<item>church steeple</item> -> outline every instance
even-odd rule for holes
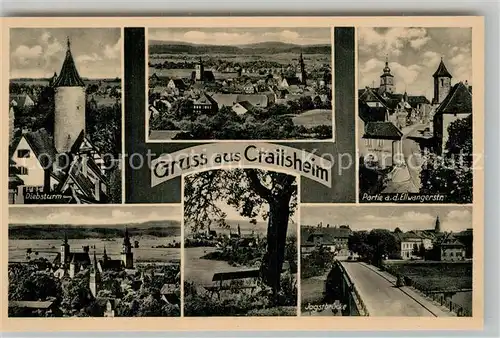
[[[100,273],[96,256],[95,250],[94,250],[92,263],[89,280],[89,287],[93,296],[96,297],[98,293],[100,285],[101,280],[100,275]]]
[[[436,217],[435,226],[435,233],[440,233],[441,231],[440,227],[440,223],[439,216]]]
[[[54,83],[54,87],[86,87],[78,72],[71,52],[71,44],[68,36],[67,43],[67,47],[66,56],[61,69],[59,76]]]
[[[301,51],[299,59],[300,71],[300,79],[302,84],[305,85],[307,80],[307,75],[305,69],[305,65],[302,52]]]
[[[126,227],[125,232],[125,234],[123,242],[121,256],[123,264],[126,269],[132,269],[133,267],[133,257],[132,246],[130,241],[128,229]]]
[[[103,261],[107,261],[108,259],[106,248],[104,245],[103,260]]]
[[[383,69],[383,73],[380,77],[380,92],[383,93],[387,92],[392,93],[394,92],[394,77],[391,73],[391,69],[389,67],[388,61],[388,57],[386,57],[385,66]]]

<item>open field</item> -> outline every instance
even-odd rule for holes
[[[249,267],[242,266],[236,267],[231,266],[228,262],[208,259],[202,259],[201,257],[209,253],[216,251],[216,248],[212,247],[194,247],[192,248],[184,248],[184,279],[187,281],[191,281],[201,285],[211,285],[214,273],[219,272],[225,272],[243,270],[249,269]]]
[[[163,54],[150,53],[149,57],[151,64],[155,64],[162,63],[166,61],[173,62],[197,62],[201,56],[205,60],[210,61],[211,59],[216,60],[221,60],[240,63],[264,60],[279,63],[288,64],[292,61],[297,62],[300,51],[296,53],[253,53],[250,51],[246,54],[229,54],[224,53],[210,54]],[[331,59],[331,53],[319,54],[311,54],[303,53],[306,64],[311,63],[329,63]]]
[[[292,120],[295,125],[301,125],[307,128],[311,128],[317,126],[325,125],[327,126],[331,126],[333,122],[332,110],[326,109],[314,109],[305,112],[298,115],[293,116]]]
[[[390,268],[390,273],[398,273],[408,277],[419,284],[429,289],[439,291],[439,290],[472,289],[472,262],[459,262],[455,263],[443,262],[390,262],[385,264]]]
[[[218,234],[229,235],[231,230],[234,234],[237,230],[238,223],[240,226],[242,236],[243,235],[250,235],[253,231],[255,235],[259,234],[265,236],[267,232],[267,222],[257,222],[257,224],[253,224],[248,221],[226,220],[226,223],[230,225],[231,229],[227,228],[220,227],[213,225],[211,226],[211,230],[215,230]],[[296,235],[297,231],[297,225],[290,222],[287,229],[287,236]],[[186,231],[185,235],[188,236],[192,233],[191,227],[186,222],[185,227]]]
[[[163,238],[148,236],[131,236],[132,243],[139,240],[139,248],[133,248],[134,258],[134,262],[168,262],[180,260],[180,248],[153,248],[160,245],[168,245],[174,241],[179,242],[181,236],[163,237]],[[40,240],[26,239],[9,239],[9,262],[21,262],[25,260],[26,250],[31,247],[32,251],[31,258],[41,257],[46,258],[52,261],[60,251],[60,246],[62,242],[62,239],[44,239]],[[72,251],[79,252],[83,251],[82,246],[95,246],[96,254],[99,260],[103,253],[104,247],[106,247],[107,254],[113,259],[119,259],[123,241],[122,237],[105,239],[96,238],[82,239],[69,239],[68,241]],[[90,248],[91,255],[95,251]],[[34,254],[38,251],[38,257]]]

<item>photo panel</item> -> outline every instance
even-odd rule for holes
[[[355,93],[354,74],[355,62],[355,27],[341,27],[329,28],[329,38],[336,42],[333,54],[332,68],[335,85],[334,105],[335,113],[335,140],[319,140],[315,141],[298,139],[276,142],[253,140],[233,142],[218,142],[214,139],[203,142],[194,139],[189,142],[182,140],[174,140],[170,142],[146,142],[147,126],[144,118],[148,113],[147,106],[148,80],[146,67],[148,63],[148,37],[154,29],[134,28],[125,27],[124,31],[125,89],[125,189],[126,203],[181,203],[182,176],[200,170],[238,166],[242,167],[263,166],[267,169],[279,171],[285,170],[300,177],[302,202],[309,203],[356,202]],[[199,127],[204,129],[208,124]]]
[[[454,206],[395,205],[381,207],[363,205],[301,206],[301,226],[300,231],[301,251],[301,316],[356,316],[391,317],[472,317],[474,305],[473,298],[473,236],[472,207]]]
[[[298,268],[297,231],[298,227],[297,196],[299,183],[297,177],[272,171],[253,168],[243,168],[204,171],[184,176],[184,316],[210,317],[221,316],[229,317],[244,316],[297,316],[298,288],[297,272]]]
[[[181,205],[150,206],[142,206],[36,207],[11,207],[9,212],[8,241],[8,317],[179,317],[181,300],[180,284],[181,240]]]
[[[474,163],[472,129],[473,125],[472,96],[472,27],[424,27],[361,27],[357,29],[358,49],[358,133],[357,137],[359,156],[359,202],[446,203],[472,203]]]
[[[146,142],[176,141],[251,140],[334,140],[334,122],[332,106],[332,52],[330,27],[316,28],[293,27],[289,28],[238,28],[234,27],[214,28],[191,27],[187,28],[149,28],[147,38],[148,56],[148,108],[146,112]]]
[[[9,204],[97,204],[122,202],[122,171],[119,159],[122,149],[122,47],[121,28],[10,28],[9,116]]]

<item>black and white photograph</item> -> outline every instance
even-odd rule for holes
[[[148,78],[147,141],[182,140],[244,140],[333,139],[332,80],[332,33],[329,27],[319,28],[149,28],[147,33],[148,45]]]
[[[380,207],[359,205],[355,206],[301,206],[301,316],[369,316],[408,317],[472,317],[473,247],[472,208],[460,206],[409,206],[405,205]]]
[[[181,205],[171,206],[129,206],[125,207],[111,206],[65,207],[18,207],[10,209],[8,233],[8,317],[180,317]]]
[[[11,28],[10,34],[9,129],[9,204],[82,204],[121,203],[122,199],[120,154],[122,145],[121,123],[122,119],[122,41],[120,28]]]
[[[280,173],[258,169],[230,169],[205,171],[184,177],[184,316],[210,317],[221,316],[297,316],[297,264],[298,258],[297,235],[297,181],[296,177]]]
[[[423,202],[446,203],[472,203],[473,168],[472,113],[472,28],[371,28],[363,27],[358,29],[358,137],[359,163],[359,202]],[[391,195],[390,200],[384,199],[383,195]]]

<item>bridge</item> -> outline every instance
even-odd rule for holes
[[[456,314],[427,298],[415,290],[409,287],[396,287],[396,278],[387,272],[381,271],[375,267],[362,262],[348,261],[337,261],[331,273],[338,276],[333,280],[332,278],[330,283],[337,283],[341,282],[340,289],[336,292],[340,296],[342,304],[348,304],[347,308],[344,315],[379,316],[389,316],[400,317],[404,316],[423,317],[451,317],[456,316]],[[338,274],[341,273],[342,276],[339,280]]]

